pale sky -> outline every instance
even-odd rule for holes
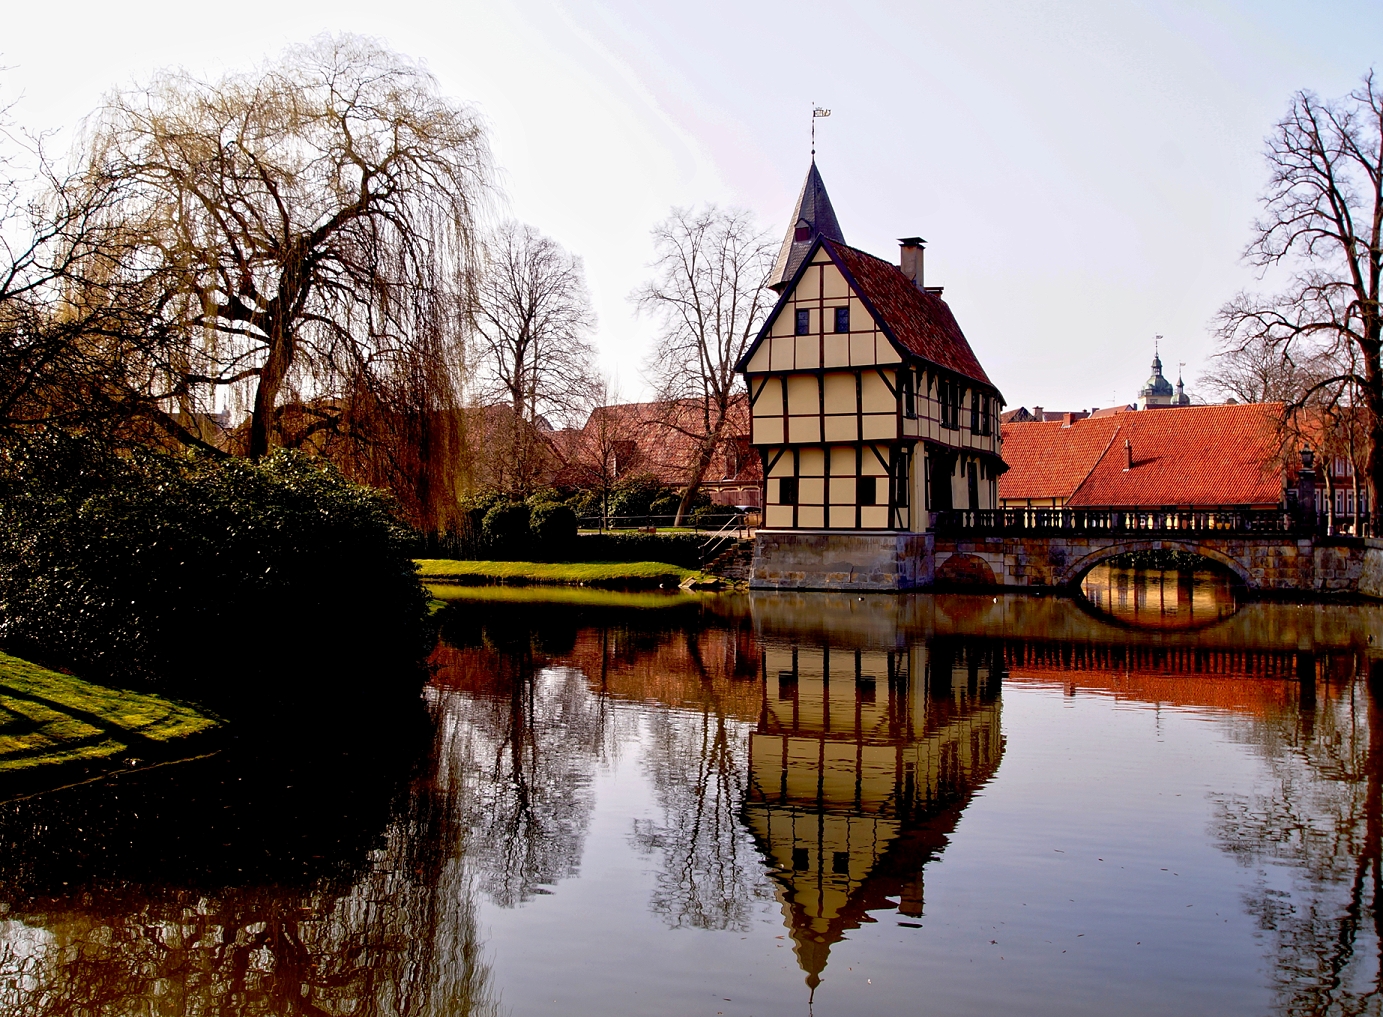
[[[1263,139],[1299,87],[1333,97],[1348,91],[1371,65],[1383,70],[1383,4],[1372,2],[1000,3],[651,2],[553,3],[546,0],[364,3],[242,0],[231,6],[157,2],[24,4],[11,0],[0,21],[0,99],[20,99],[16,118],[32,129],[61,129],[60,145],[107,90],[175,64],[205,76],[253,63],[326,30],[367,34],[426,64],[449,95],[474,103],[487,119],[512,214],[548,233],[584,259],[597,313],[602,364],[630,397],[640,395],[652,323],[635,318],[627,296],[649,274],[649,228],[674,206],[710,202],[748,207],[780,239],[808,164],[809,112],[813,101],[834,111],[818,128],[818,162],[848,243],[894,261],[901,235],[927,238],[927,283],[941,285],[966,335],[1009,404],[1074,409],[1132,400],[1146,376],[1156,333],[1171,380],[1182,360],[1193,384],[1211,351],[1210,321],[1221,302],[1256,280],[1240,259],[1264,184]]]

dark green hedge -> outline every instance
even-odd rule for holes
[[[548,495],[536,495],[518,502],[500,494],[488,494],[473,498],[466,508],[467,523],[460,533],[416,537],[412,547],[415,557],[478,560],[556,562],[569,561],[603,561],[618,562],[657,561],[689,568],[701,567],[700,550],[710,534],[650,534],[633,532],[577,533],[577,517],[571,505],[554,500]]]
[[[195,459],[145,451],[123,452],[89,439],[50,434],[0,443],[0,641],[9,651],[101,681],[148,683],[227,712],[262,709],[288,698],[310,697],[322,706],[360,709],[359,697],[392,684],[415,682],[428,637],[425,596],[416,580],[410,556],[414,535],[396,522],[390,501],[381,493],[349,483],[320,461],[283,451],[257,464],[235,459]]]
[[[577,536],[570,559],[574,561],[598,561],[621,562],[654,561],[695,569],[701,567],[700,550],[708,535],[699,534],[585,533]]]

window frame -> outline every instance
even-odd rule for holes
[[[833,332],[836,334],[850,333],[850,309],[848,305],[833,307]]]
[[[857,478],[856,485],[856,501],[859,506],[875,506],[879,504],[878,497],[878,477],[873,475],[864,475]],[[865,495],[868,490],[868,501]]]
[[[795,312],[795,330],[794,335],[801,336],[810,334],[810,309],[797,309]]]
[[[941,427],[948,430],[961,431],[960,414],[961,407],[963,400],[963,388],[957,380],[939,379],[938,384],[938,400],[940,409]]]

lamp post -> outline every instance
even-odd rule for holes
[[[1297,477],[1298,509],[1301,520],[1310,532],[1314,533],[1316,528],[1316,499],[1315,494],[1316,472],[1313,467],[1314,453],[1309,445],[1304,445],[1300,451],[1301,466]]]

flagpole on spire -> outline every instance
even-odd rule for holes
[[[815,120],[818,118],[829,117],[831,114],[831,110],[817,107],[813,101],[812,106],[811,137],[811,159],[814,164],[815,152]]]

